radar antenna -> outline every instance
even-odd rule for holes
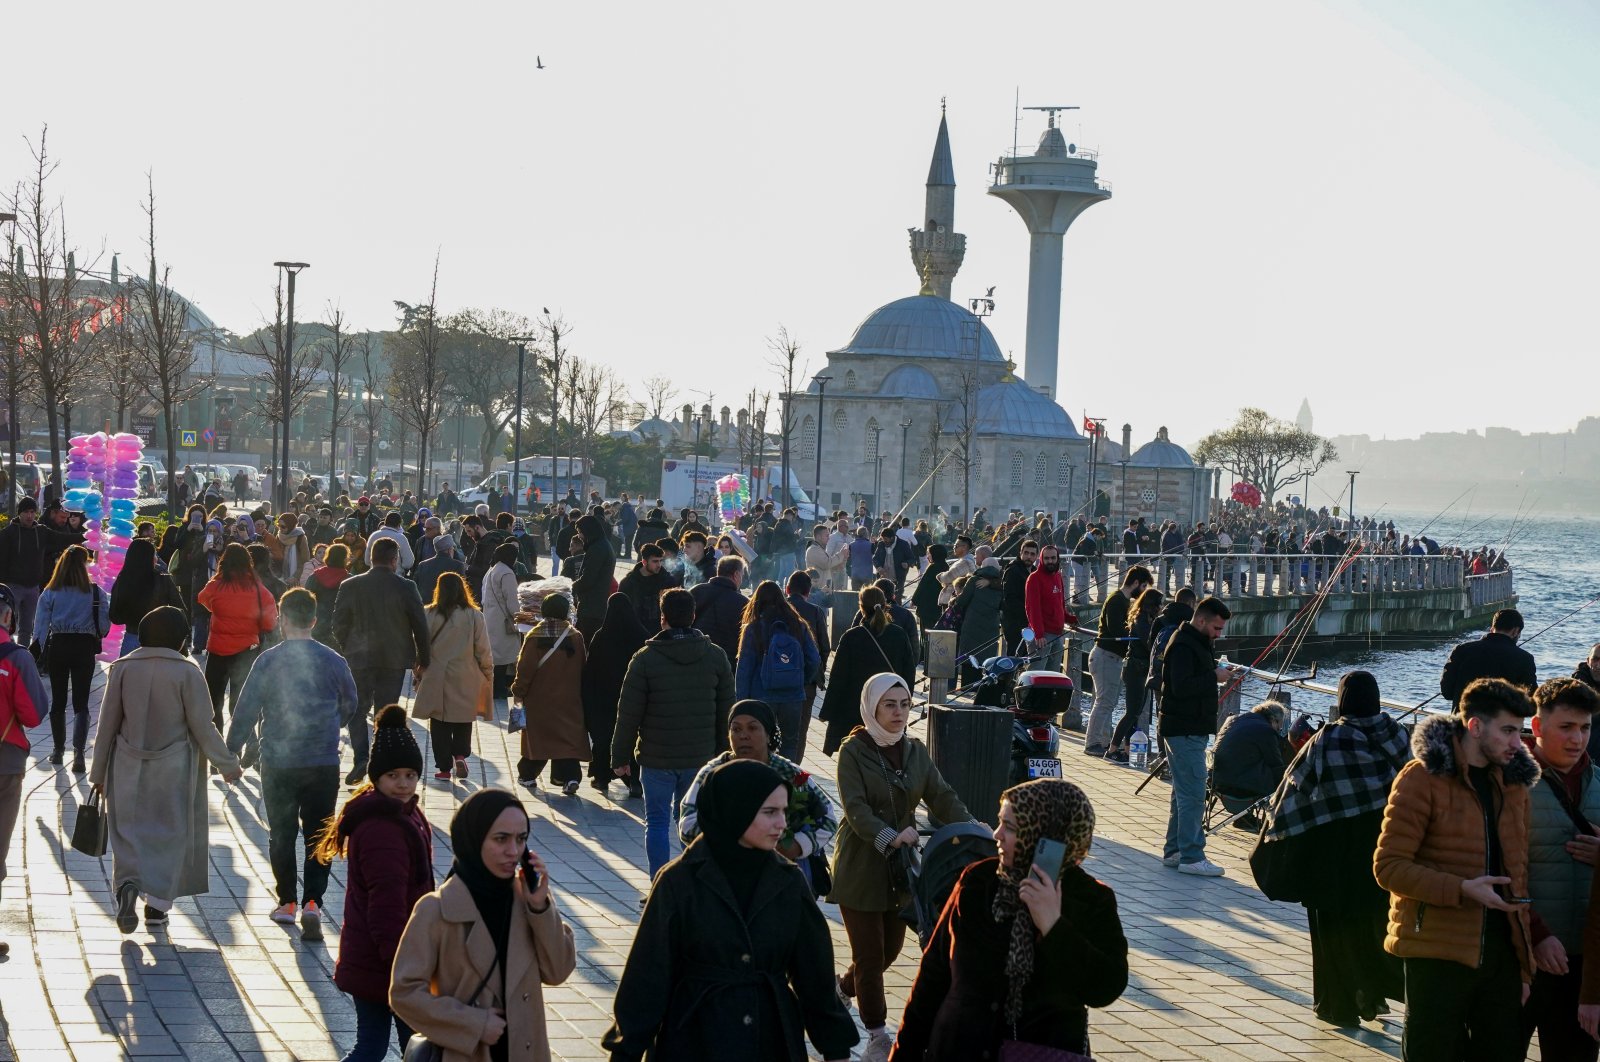
[[[1052,106],[1033,106],[1022,108],[1031,111],[1045,111],[1048,116],[1048,128],[1056,128],[1056,116],[1059,111],[1082,109],[1076,105],[1054,105]]]

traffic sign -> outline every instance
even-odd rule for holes
[[[180,445],[184,447],[196,447],[198,444],[198,431],[191,429],[183,429],[180,433]]]
[[[30,463],[37,463],[37,457],[36,452],[30,450],[25,453],[24,460]]]
[[[209,428],[203,430],[202,437],[208,444],[212,442],[216,439],[216,434],[214,430]]]

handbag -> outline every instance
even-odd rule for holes
[[[518,634],[514,611],[506,606],[499,591],[497,582],[495,589],[495,597],[503,612],[502,618],[504,634],[515,638]]]
[[[1264,822],[1248,858],[1252,873],[1258,886],[1268,899],[1283,902],[1300,902],[1306,894],[1302,868],[1306,865],[1301,856],[1301,845],[1295,842],[1307,835],[1303,834],[1267,842],[1265,835],[1268,823]]]
[[[108,821],[105,813],[103,792],[95,788],[91,793],[88,803],[79,805],[71,839],[72,848],[80,853],[97,858],[105,854],[108,841]]]
[[[1093,1062],[1091,1056],[1068,1050],[1014,1040],[1006,1040],[1001,1043],[998,1057],[1000,1062]]]
[[[526,711],[524,706],[510,706],[508,713],[508,733],[517,733],[526,728]],[[549,658],[565,641],[572,628],[569,624],[557,640],[545,653],[540,659],[535,671],[542,668]]]
[[[827,858],[819,853],[814,853],[806,859],[810,874],[811,886],[814,898],[820,900],[832,891],[833,883]]]
[[[430,1040],[423,1034],[414,1032],[406,1044],[402,1054],[402,1062],[443,1062],[444,1048]],[[498,957],[476,989],[469,998],[468,1005],[472,1006],[471,1000],[475,1000],[487,985],[498,963]]]

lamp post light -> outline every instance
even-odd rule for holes
[[[825,374],[820,374],[812,378],[818,385],[818,411],[815,435],[814,455],[815,469],[814,494],[813,502],[819,510],[821,506],[820,484],[822,461],[822,443],[824,436],[824,406],[825,390],[832,377]]]
[[[900,484],[899,488],[902,510],[910,504],[905,492],[906,479],[906,460],[908,432],[914,422],[909,418],[899,423],[902,433],[902,444],[900,462]]]
[[[990,286],[985,296],[969,299],[969,305],[974,333],[973,344],[972,380],[963,397],[964,419],[962,436],[963,444],[963,517],[968,527],[972,527],[971,484],[972,448],[977,416],[976,401],[978,386],[978,371],[981,364],[982,337],[984,329],[983,319],[995,311],[995,302],[992,297],[994,288]]]
[[[17,422],[19,378],[20,373],[18,344],[16,338],[8,333],[2,337],[6,347],[7,396],[8,468],[7,512],[13,519],[16,515],[17,489],[16,471],[18,444]],[[0,212],[0,225],[8,223],[15,224],[17,217],[16,213]],[[16,259],[16,266],[20,269],[22,256],[19,248]],[[11,316],[8,309],[6,316]]]
[[[276,484],[278,496],[275,502],[280,513],[288,510],[289,489],[290,425],[293,351],[294,347],[294,307],[296,279],[299,272],[309,267],[308,263],[300,262],[278,261],[273,265],[287,273],[287,305],[284,343],[278,376],[282,447],[282,458]]]
[[[521,431],[523,408],[523,396],[524,370],[527,346],[536,340],[530,336],[514,336],[510,341],[516,344],[518,356],[513,452],[513,468],[511,489],[513,496],[512,510],[514,515],[520,515],[521,503],[520,465],[521,453]]]
[[[1354,500],[1355,480],[1356,476],[1360,474],[1359,470],[1346,470],[1346,473],[1349,477],[1349,500],[1347,516],[1347,521],[1353,529],[1355,512],[1354,507]]]
[[[691,486],[690,509],[696,509],[698,504],[698,478],[700,461],[701,435],[705,417],[693,416],[693,420],[695,432],[694,462]],[[686,416],[692,415],[692,407],[685,405]]]
[[[755,412],[754,421],[757,438],[757,466],[761,480],[761,486],[766,495],[770,497],[770,478],[765,467],[765,434],[766,415],[764,410]]]

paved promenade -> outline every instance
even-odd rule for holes
[[[273,905],[259,778],[251,771],[236,788],[211,780],[211,893],[177,903],[168,929],[122,936],[114,926],[108,877],[111,863],[75,854],[67,843],[87,782],[47,763],[48,725],[32,733],[36,753],[0,909],[0,937],[11,944],[10,958],[0,965],[0,1059],[43,1060],[184,1057],[195,1059],[339,1059],[353,1041],[354,1009],[330,981],[342,917],[344,864],[335,862],[327,903],[327,940],[311,946],[266,918]],[[1067,774],[1090,792],[1100,821],[1088,869],[1115,888],[1133,952],[1131,988],[1117,1004],[1091,1015],[1094,1055],[1100,1059],[1309,1059],[1398,1057],[1398,1018],[1357,1031],[1336,1030],[1310,1015],[1309,947],[1301,908],[1267,901],[1248,879],[1246,835],[1230,829],[1212,841],[1211,855],[1231,872],[1216,881],[1180,876],[1158,862],[1168,789],[1158,782],[1134,797],[1139,774],[1084,757],[1071,741],[1064,744]],[[634,931],[638,899],[645,888],[641,801],[629,801],[618,783],[607,800],[586,786],[575,799],[546,790],[525,796],[535,819],[531,841],[544,855],[578,941],[579,965],[570,982],[547,993],[551,1042],[559,1059],[603,1059],[599,1042]],[[421,800],[433,825],[437,874],[449,867],[448,821],[460,801],[481,786],[514,784],[515,746],[499,723],[477,725],[471,781],[447,785],[426,779]],[[887,975],[896,1015],[915,974],[915,958],[906,954]],[[832,764],[818,752],[821,730],[805,762],[832,788]],[[836,962],[849,953],[836,908],[824,907],[834,928]],[[426,753],[426,730],[415,728]]]

